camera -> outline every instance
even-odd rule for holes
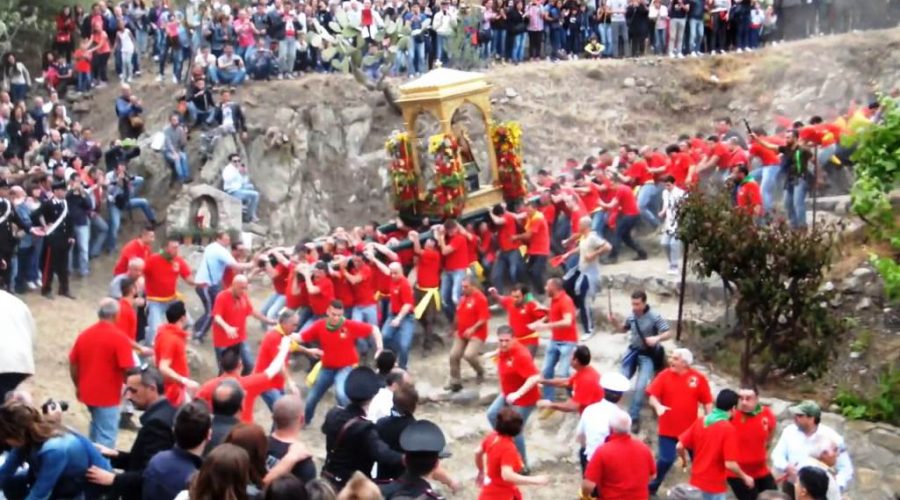
[[[69,403],[63,400],[57,401],[51,398],[46,401],[41,407],[42,413],[46,415],[51,410],[55,408],[53,407],[58,407],[61,412],[66,412],[69,407]]]

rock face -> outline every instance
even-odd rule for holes
[[[166,212],[166,219],[169,231],[174,231],[180,234],[191,234],[203,229],[213,231],[217,229],[232,230],[242,230],[242,205],[239,200],[218,189],[206,184],[192,184],[184,187],[174,200],[168,206]],[[200,216],[198,222],[198,212]]]

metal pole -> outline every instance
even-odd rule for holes
[[[686,284],[686,277],[687,271],[689,246],[687,242],[684,242],[681,276],[681,280],[679,294],[678,315],[676,329],[676,340],[680,342],[682,334],[682,323],[684,303]]]

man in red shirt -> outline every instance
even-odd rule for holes
[[[487,336],[487,327],[490,316],[488,301],[484,295],[477,287],[472,277],[467,276],[462,279],[462,297],[456,314],[457,324],[457,332],[449,355],[450,369],[450,383],[444,388],[454,392],[462,390],[461,377],[461,360],[465,359],[476,373],[476,380],[479,384],[483,381],[484,373],[479,357],[481,348]]]
[[[763,199],[763,206],[765,213],[771,213],[775,206],[775,203],[778,198],[777,187],[777,178],[781,167],[781,163],[779,153],[760,144],[758,138],[763,137],[768,143],[773,143],[773,138],[767,137],[764,130],[757,130],[750,136],[751,142],[748,152],[749,159],[757,158],[761,165],[757,171]]]
[[[434,227],[434,233],[444,260],[440,286],[441,296],[441,307],[451,325],[456,318],[456,311],[461,299],[462,291],[462,282],[469,264],[467,239],[463,228],[454,220],[450,219],[445,222],[443,226]]]
[[[100,301],[98,313],[99,321],[80,333],[69,354],[69,370],[71,379],[75,385],[77,399],[87,406],[91,416],[89,431],[89,439],[108,448],[115,448],[120,418],[120,407],[122,391],[126,371],[134,366],[134,355],[131,342],[115,323],[119,308],[116,299],[106,298]]]
[[[345,405],[349,403],[344,388],[345,381],[350,372],[359,362],[355,340],[372,336],[376,348],[375,357],[377,358],[383,348],[381,332],[377,326],[346,319],[344,315],[343,306],[339,301],[333,301],[329,307],[325,318],[316,321],[308,328],[300,333],[300,340],[305,343],[319,342],[321,365],[319,373],[307,396],[305,415],[307,424],[312,423],[316,406],[321,398],[333,384],[338,405]]]
[[[125,273],[127,269],[129,261],[133,258],[139,258],[146,261],[150,254],[155,236],[154,228],[151,224],[144,227],[139,237],[129,242],[122,247],[119,257],[113,269],[113,276]]]
[[[164,378],[166,398],[176,407],[185,402],[185,394],[193,395],[200,385],[190,378],[190,370],[187,358],[187,346],[188,334],[185,328],[188,320],[185,306],[182,301],[178,300],[170,305],[166,312],[167,323],[160,326],[154,347],[154,353],[157,365]]]
[[[527,254],[526,270],[528,278],[535,293],[540,293],[543,289],[545,282],[544,278],[550,253],[550,233],[548,223],[540,209],[540,204],[538,200],[532,200],[526,205],[525,232],[513,237],[514,240],[527,243]]]
[[[232,281],[232,286],[219,293],[215,300],[212,311],[213,319],[213,345],[218,359],[225,348],[237,345],[241,353],[245,374],[249,374],[253,369],[253,361],[249,348],[246,343],[247,336],[246,329],[246,322],[248,317],[252,317],[268,325],[274,325],[276,322],[267,318],[259,312],[254,309],[247,292],[248,284],[246,275],[239,275]]]
[[[498,250],[491,273],[491,281],[502,294],[507,290],[509,286],[519,281],[521,274],[524,269],[524,264],[519,248],[519,244],[515,238],[518,234],[518,227],[519,217],[512,211],[508,210],[501,203],[493,207],[490,213],[491,220],[496,228]]]
[[[613,247],[607,258],[611,264],[617,261],[618,253],[622,242],[637,253],[635,260],[647,260],[647,252],[633,240],[631,233],[640,217],[637,200],[632,189],[627,184],[613,184],[614,194],[609,203],[601,203],[610,213],[609,225],[615,228],[614,237],[612,243]]]
[[[602,400],[604,396],[604,392],[600,384],[600,375],[591,365],[591,353],[589,348],[582,344],[575,349],[570,365],[574,372],[569,378],[547,379],[541,379],[541,385],[559,388],[567,388],[571,390],[571,395],[569,399],[563,402],[555,402],[544,399],[537,402],[538,408],[547,408],[564,412],[577,412],[581,414],[587,406]]]
[[[749,172],[746,165],[740,165],[732,168],[732,178],[736,184],[735,203],[737,209],[742,210],[749,214],[759,223],[764,215],[762,194],[759,186],[754,179],[748,176]]]
[[[611,415],[609,420],[610,434],[608,440],[595,451],[586,467],[582,484],[582,498],[598,497],[607,500],[646,500],[650,497],[646,485],[656,476],[656,466],[650,448],[640,440],[630,435],[631,417],[625,411],[617,411]]]
[[[576,311],[574,303],[564,290],[562,280],[558,278],[551,278],[546,285],[546,291],[550,299],[550,304],[548,316],[539,321],[533,323],[529,326],[536,331],[551,330],[551,340],[546,352],[542,373],[542,378],[546,380],[557,378],[568,378],[571,365],[571,359],[578,342],[578,336],[576,322]],[[541,399],[552,400],[554,396],[554,387],[546,384],[542,389]]]
[[[191,287],[195,286],[192,276],[192,271],[188,263],[179,255],[180,243],[177,238],[171,237],[167,241],[165,247],[158,253],[150,255],[146,260],[144,268],[145,290],[147,305],[147,326],[145,338],[145,342],[152,347],[159,327],[164,321],[168,307],[179,300],[177,289],[177,285],[179,277]]]
[[[278,324],[264,334],[260,344],[253,372],[259,373],[269,366],[277,355],[282,338],[289,336],[296,330],[299,324],[299,315],[291,309],[282,309],[277,316]],[[296,383],[292,380],[288,364],[285,359],[281,371],[271,378],[270,387],[261,396],[269,409],[273,410],[275,404],[280,397],[287,393],[300,396],[300,390]],[[308,349],[293,341],[289,352],[298,352],[309,357],[319,357],[320,351],[313,349]]]
[[[398,354],[399,367],[406,371],[415,328],[414,313],[414,300],[412,288],[403,273],[402,265],[398,262],[394,262],[389,265],[391,279],[390,314],[384,325],[383,334],[383,341]]]
[[[413,313],[422,326],[423,330],[423,349],[427,355],[435,341],[443,345],[443,338],[434,333],[434,327],[441,304],[440,286],[441,280],[441,255],[437,248],[437,241],[433,238],[427,238],[423,245],[420,240],[420,234],[411,230],[408,236],[412,243],[414,253],[416,257],[416,282],[414,293],[416,306]]]
[[[119,312],[116,319],[116,324],[120,329],[132,342],[136,342],[138,321],[136,312],[134,306],[134,302],[137,295],[137,286],[135,280],[127,277],[120,282],[121,297],[118,302],[119,306]]]
[[[328,264],[324,262],[320,261],[311,266],[302,264],[299,268],[305,283],[305,289],[308,295],[309,307],[311,315],[301,326],[301,331],[303,331],[316,321],[323,318],[327,314],[328,306],[335,298],[335,292],[334,285],[331,279],[328,275]]]
[[[537,386],[540,379],[540,375],[531,355],[525,347],[515,340],[512,328],[504,324],[497,329],[498,350],[496,359],[498,376],[500,387],[500,393],[487,410],[487,417],[492,427],[496,426],[497,415],[503,407],[509,405],[523,417],[523,429],[539,398],[539,393]],[[528,466],[524,431],[513,438],[521,458],[526,470]]]
[[[768,448],[777,425],[775,415],[769,407],[760,404],[757,389],[753,386],[742,386],[738,392],[738,405],[731,417],[731,423],[735,430],[737,450],[737,462],[741,469],[754,479],[754,488],[747,488],[743,481],[733,473],[729,473],[727,481],[738,500],[755,500],[762,491],[778,489],[775,480],[767,465]]]
[[[271,319],[276,319],[279,313],[285,306],[285,301],[286,291],[290,276],[289,272],[291,263],[290,254],[290,249],[282,249],[276,248],[271,250],[261,257],[261,262],[266,273],[271,278],[273,290],[261,307],[260,310],[265,316]]]
[[[531,329],[530,325],[546,316],[547,311],[542,308],[533,298],[529,297],[529,289],[524,285],[515,285],[511,290],[509,296],[500,295],[495,287],[488,290],[495,301],[501,305],[507,313],[507,322],[512,329],[515,339],[521,344],[535,357],[539,343],[538,335]]]
[[[716,396],[715,409],[702,419],[696,419],[688,429],[681,433],[678,439],[677,452],[683,464],[687,464],[687,450],[693,451],[691,473],[689,483],[701,491],[704,499],[725,500],[727,492],[726,478],[729,471],[738,476],[747,488],[754,488],[754,479],[742,470],[737,461],[739,455],[735,430],[730,421],[732,412],[738,401],[738,394],[729,389],[724,389]]]
[[[658,417],[658,428],[659,446],[657,464],[658,476],[650,485],[650,493],[656,492],[676,458],[676,445],[681,434],[697,420],[698,405],[702,405],[707,414],[712,410],[712,398],[708,381],[704,375],[691,367],[693,356],[689,349],[680,348],[673,351],[669,357],[669,367],[661,371],[647,387],[646,392],[649,396],[649,404],[655,411]]]

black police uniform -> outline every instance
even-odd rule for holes
[[[53,228],[52,232],[44,237],[40,263],[43,281],[41,290],[44,295],[50,295],[53,273],[59,279],[59,295],[69,295],[69,279],[68,268],[70,239],[74,238],[74,229],[66,200],[54,197],[42,202],[41,206],[32,214],[32,221],[35,225]],[[65,185],[54,184],[52,190],[65,189]]]
[[[424,498],[439,500],[444,500],[444,497],[433,491],[429,482],[420,477],[414,477],[404,473],[400,478],[394,480],[387,484],[379,486],[382,496],[387,500],[401,500],[405,499],[414,500],[418,500]]]
[[[13,287],[10,281],[12,269],[12,260],[18,244],[18,240],[15,234],[17,230],[26,229],[30,226],[24,223],[20,218],[12,203],[8,200],[0,198],[0,289],[9,290]],[[5,181],[0,180],[0,187],[5,187]]]
[[[426,420],[420,420],[408,424],[400,435],[400,445],[406,455],[428,455],[433,459],[450,455],[443,452],[446,442],[442,432],[436,424]],[[400,477],[388,483],[379,486],[382,494],[386,500],[416,499],[427,498],[439,500],[443,500],[443,497],[434,491],[428,481],[421,477],[414,476],[405,471]]]
[[[402,464],[402,455],[392,449],[380,439],[373,423],[365,418],[365,412],[360,404],[372,399],[379,389],[380,383],[374,371],[366,367],[357,367],[348,376],[345,383],[345,394],[353,402],[345,407],[335,407],[329,411],[322,426],[322,431],[326,437],[326,459],[322,471],[322,476],[330,481],[338,491],[343,488],[355,471],[359,471],[369,477],[375,462],[397,466]]]

